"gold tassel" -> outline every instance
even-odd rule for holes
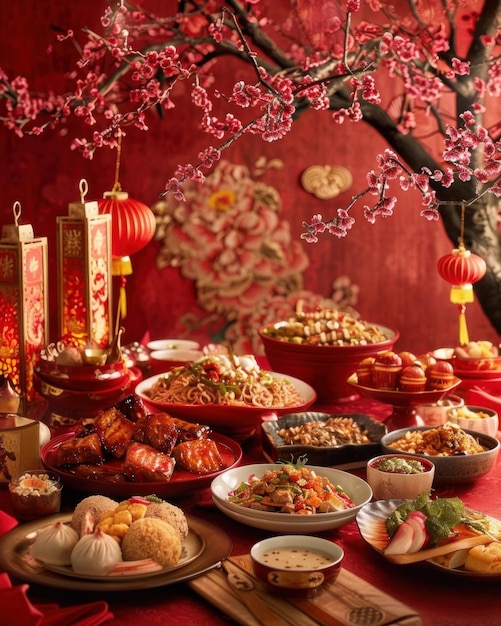
[[[459,307],[459,339],[461,347],[469,343],[469,336],[466,319],[466,307],[467,306],[463,305]]]
[[[119,299],[118,307],[119,313],[118,319],[125,319],[127,315],[126,281],[126,276],[131,275],[132,273],[132,264],[129,256],[117,257],[112,259],[112,272],[113,276],[120,276]]]
[[[462,346],[469,343],[469,336],[466,319],[466,304],[474,302],[474,293],[472,284],[466,284],[462,285],[453,285],[451,289],[450,299],[453,304],[458,304],[459,314],[459,341]]]

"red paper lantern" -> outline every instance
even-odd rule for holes
[[[137,252],[150,242],[154,235],[156,226],[154,214],[148,206],[137,200],[129,197],[128,193],[115,188],[113,191],[104,193],[103,199],[98,200],[99,213],[112,215],[112,256],[116,258],[127,257]]]
[[[478,282],[486,273],[486,263],[482,258],[466,249],[463,243],[460,243],[457,249],[454,249],[451,254],[446,255],[440,258],[437,265],[438,272],[444,279],[452,285],[450,297],[451,302],[458,305],[459,309],[459,340],[461,345],[466,345],[469,341],[465,315],[466,311],[466,304],[474,301],[474,296],[472,283]]]
[[[156,226],[155,216],[149,207],[140,201],[129,197],[128,193],[121,190],[118,182],[111,192],[105,192],[102,199],[98,200],[99,214],[110,214],[112,221],[112,275],[121,277],[119,303],[119,313],[117,319],[126,317],[126,303],[125,292],[126,276],[132,274],[132,265],[129,257],[140,250],[150,242],[154,235]]]

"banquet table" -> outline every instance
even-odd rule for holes
[[[339,544],[345,551],[344,568],[417,611],[421,618],[423,626],[464,626],[478,624],[501,625],[501,608],[499,604],[500,579],[489,581],[450,574],[426,565],[396,565],[388,562],[361,538],[355,520],[342,528],[318,534]],[[28,596],[33,603],[56,602],[63,607],[105,599],[114,617],[109,623],[124,626],[143,624],[150,626],[170,624],[174,626],[223,626],[237,623],[201,596],[185,582],[154,588],[148,588],[130,592],[103,592],[64,590],[30,584]],[[170,500],[186,512],[225,531],[233,542],[232,555],[248,554],[252,544],[273,534],[241,524],[228,518],[211,502],[210,488]],[[490,473],[473,483],[435,487],[434,494],[441,497],[458,496],[469,506],[497,518],[501,518],[501,454]],[[382,421],[392,412],[392,407],[369,399],[357,398],[335,406],[315,406],[311,409],[336,413],[364,413]],[[243,449],[242,463],[270,462],[263,456],[261,432],[241,444]],[[68,510],[86,495],[65,490],[63,504]],[[7,491],[0,491],[0,509],[12,514]],[[348,470],[365,479],[365,468],[360,467]]]

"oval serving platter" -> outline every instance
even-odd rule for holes
[[[207,487],[218,474],[239,465],[243,454],[242,449],[238,443],[230,438],[218,433],[211,433],[209,437],[215,441],[226,465],[222,470],[208,474],[200,475],[181,470],[175,469],[170,481],[166,482],[157,481],[145,482],[127,481],[122,475],[122,466],[120,461],[110,461],[98,466],[101,472],[92,477],[82,477],[69,467],[59,467],[54,465],[54,461],[57,450],[63,441],[72,437],[74,433],[65,433],[50,440],[41,450],[41,460],[46,469],[57,474],[64,485],[82,492],[91,493],[98,493],[114,498],[127,498],[135,496],[155,494],[160,497],[173,497],[181,495]]]

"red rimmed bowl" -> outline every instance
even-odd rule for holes
[[[476,358],[472,357],[460,357],[456,355],[454,348],[441,348],[433,351],[433,356],[438,359],[447,360],[453,365],[455,373],[459,378],[490,379],[497,378],[501,378],[501,356],[484,356]]]
[[[76,391],[87,391],[108,390],[115,387],[118,387],[128,379],[129,375],[129,371],[126,362],[122,360],[115,363],[106,364],[99,366],[89,364],[83,365],[61,365],[56,362],[41,358],[35,365],[35,373],[46,383],[61,389]]]
[[[367,481],[373,492],[374,499],[379,500],[390,498],[413,499],[431,490],[435,472],[435,466],[431,460],[422,457],[418,459],[409,455],[396,453],[380,455],[371,459],[367,462]]]
[[[206,424],[216,431],[220,432],[238,441],[243,441],[250,438],[260,430],[263,418],[272,418],[292,412],[304,411],[316,401],[316,394],[313,388],[301,380],[282,374],[271,372],[274,377],[286,379],[295,387],[303,400],[299,406],[286,406],[262,407],[247,405],[189,404],[153,401],[147,394],[156,381],[166,374],[159,374],[143,380],[136,386],[135,392],[151,412],[165,412],[193,423]]]
[[[33,376],[33,384],[35,389],[47,402],[49,408],[48,413],[51,417],[49,426],[60,428],[60,420],[64,424],[74,423],[83,417],[93,417],[100,411],[110,407],[130,393],[134,386],[141,380],[142,374],[138,368],[134,367],[128,370],[126,377],[108,388],[89,390],[81,390],[67,389],[49,383],[35,372]]]
[[[309,598],[319,593],[326,584],[333,583],[339,575],[344,555],[343,549],[335,543],[323,538],[306,535],[283,535],[265,539],[253,545],[250,552],[254,573],[271,593],[286,597]]]
[[[260,329],[259,334],[264,347],[265,354],[272,369],[303,380],[314,388],[317,394],[317,403],[324,404],[350,400],[357,396],[353,388],[346,381],[356,370],[358,364],[365,358],[375,355],[379,352],[392,349],[399,337],[399,332],[377,324],[368,324],[378,329],[388,338],[378,343],[370,343],[362,345],[315,345],[307,343],[296,343],[278,339],[270,335],[281,325],[277,323],[268,325]]]

